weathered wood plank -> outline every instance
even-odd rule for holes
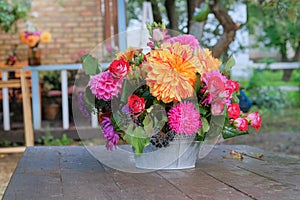
[[[204,159],[199,161],[196,170],[201,170],[211,177],[224,183],[233,188],[235,188],[243,193],[248,195],[254,199],[298,199],[300,193],[299,186],[300,180],[298,175],[300,168],[298,164],[299,160],[291,158],[284,159],[274,154],[271,154],[258,149],[245,146],[216,146],[214,150]],[[245,156],[243,160],[231,159],[225,159],[224,156],[230,156],[229,153],[231,149],[241,152],[245,152],[250,155],[250,152],[259,153],[264,153],[264,160],[257,159],[253,156]],[[286,165],[288,160],[294,164],[290,167]]]
[[[236,200],[241,199],[245,200],[246,199],[253,199],[248,196],[225,184],[215,179],[199,170],[195,169],[191,169],[187,170],[183,170],[161,171],[157,171],[161,176],[165,178],[177,188],[181,191],[183,191],[186,195],[192,199],[234,199]]]
[[[61,182],[59,162],[60,158],[60,152],[51,148],[43,148],[41,152],[39,148],[27,148],[22,157],[10,181],[9,185],[12,185],[12,187],[8,187],[4,194],[3,198],[4,200],[23,199],[63,199],[62,186]]]
[[[103,165],[90,155],[84,147],[31,147],[26,150],[11,180],[3,198],[4,200],[19,199],[297,199],[299,196],[298,171],[299,173],[299,160],[282,157],[266,153],[261,150],[244,146],[216,146],[210,154],[203,159],[198,161],[196,169],[184,170],[164,170],[147,173],[127,173],[114,170]],[[225,159],[224,156],[228,156],[231,148],[237,151],[264,153],[264,160],[260,160],[252,157],[246,156],[243,160]],[[284,167],[289,162],[291,166]]]

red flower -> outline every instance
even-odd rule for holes
[[[252,113],[247,116],[247,118],[249,121],[251,126],[255,128],[257,130],[259,130],[261,125],[262,119],[258,112],[257,111],[253,113]]]
[[[235,103],[231,104],[229,104],[228,107],[228,117],[234,119],[238,118],[240,115],[240,109],[239,104]]]
[[[226,83],[226,87],[230,89],[234,92],[237,92],[239,89],[239,85],[236,81],[232,80],[227,80]]]
[[[118,60],[114,60],[110,65],[108,69],[112,74],[114,78],[123,78],[128,74],[129,70],[129,66],[130,66],[128,62],[124,59],[122,58]]]
[[[234,125],[238,130],[243,131],[247,131],[248,127],[248,123],[247,119],[243,118],[238,118],[234,120]]]
[[[133,94],[128,97],[128,103],[127,103],[129,108],[130,108],[133,113],[137,113],[142,112],[145,108],[145,101],[143,97],[138,97],[137,95]]]

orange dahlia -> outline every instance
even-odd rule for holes
[[[162,100],[165,104],[173,101],[180,101],[185,98],[192,97],[194,93],[194,85],[196,78],[196,74],[199,70],[200,65],[198,59],[193,54],[193,53],[188,45],[182,45],[177,42],[173,44],[167,43],[163,44],[160,49],[153,50],[148,54],[146,58],[147,62],[144,66],[147,73],[146,82],[150,89],[150,93],[159,100]]]
[[[139,53],[142,52],[142,49],[130,47],[128,49],[123,52],[117,54],[117,59],[121,59],[122,58],[128,61],[132,60],[134,57],[134,55]]]
[[[38,44],[40,39],[39,36],[33,35],[29,35],[27,38],[27,43],[30,47],[34,47]]]
[[[52,37],[50,33],[45,31],[45,33],[44,31],[41,35],[41,41],[45,43],[46,43],[50,42]]]
[[[198,56],[200,64],[202,65],[202,72],[200,72],[201,76],[204,76],[206,72],[209,72],[215,70],[219,70],[219,66],[223,63],[222,62],[212,56],[212,52],[208,49],[206,48],[204,52],[200,47],[198,51]]]

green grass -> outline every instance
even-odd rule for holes
[[[272,71],[270,70],[257,70],[254,72],[254,76],[256,76],[252,79],[255,80],[256,84],[260,86],[300,86],[300,71],[299,69],[292,71],[292,75],[290,81],[286,82],[281,80],[283,75],[283,70]],[[248,81],[242,81],[241,84],[245,87],[249,87],[250,82]]]

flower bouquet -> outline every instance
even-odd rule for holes
[[[97,113],[103,136],[106,140],[106,146],[108,150],[114,150],[117,145],[126,143],[131,145],[137,157],[142,155],[147,147],[158,149],[170,148],[170,144],[180,138],[189,138],[193,141],[204,141],[208,132],[215,127],[212,122],[215,116],[221,116],[224,121],[216,123],[224,139],[249,133],[249,128],[253,127],[258,131],[261,125],[261,116],[256,112],[246,115],[241,112],[237,95],[239,91],[239,84],[223,74],[229,74],[234,61],[230,59],[224,65],[217,59],[213,57],[211,52],[207,49],[203,50],[194,36],[190,35],[182,35],[170,37],[164,24],[153,23],[147,26],[151,37],[148,46],[152,49],[144,54],[142,49],[129,47],[126,51],[118,53],[107,69],[102,71],[97,59],[90,55],[86,55],[82,58],[84,71],[90,78],[83,98],[87,109]]]
[[[38,31],[30,24],[29,26],[28,24],[28,30],[24,31],[20,33],[20,40],[22,43],[26,43],[28,46],[28,64],[33,66],[38,65],[42,64],[41,63],[40,59],[41,55],[40,49],[38,47],[41,42],[46,43],[50,42],[51,40],[51,35],[50,33],[46,31],[42,32]]]

